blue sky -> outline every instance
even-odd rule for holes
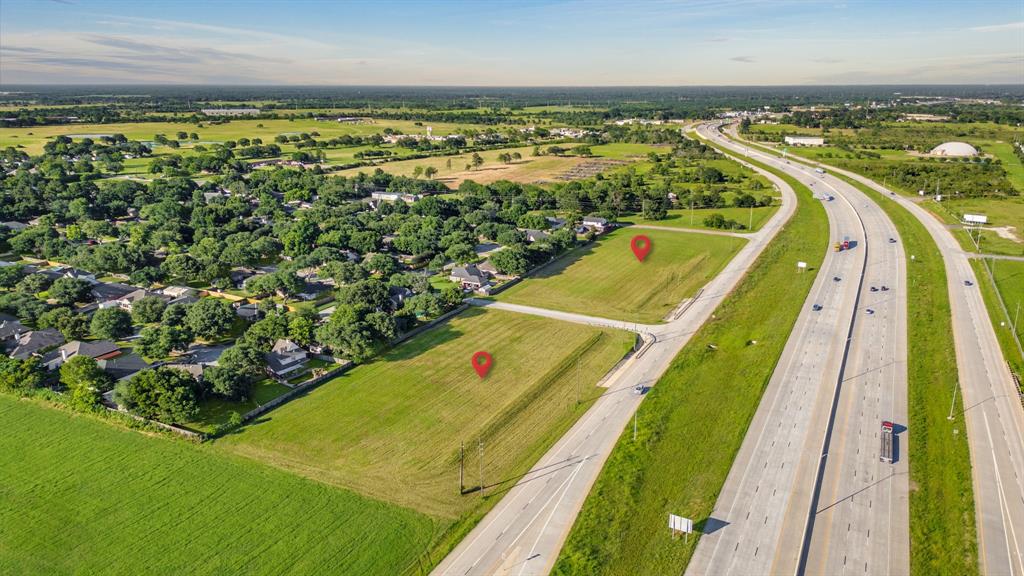
[[[661,1],[443,1],[361,2],[299,1],[3,0],[0,4],[0,85],[24,83],[151,83],[224,84],[572,86],[597,85],[745,85],[911,83],[1024,83],[1024,1],[852,1],[840,2],[724,0]]]

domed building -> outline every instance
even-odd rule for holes
[[[979,154],[978,150],[966,142],[952,141],[940,145],[931,150],[930,155],[936,156],[959,157],[967,157],[976,156]]]

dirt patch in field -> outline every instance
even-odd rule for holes
[[[628,162],[621,160],[602,159],[600,160],[588,160],[580,163],[568,170],[556,176],[557,180],[567,181],[585,179],[595,176],[600,173],[615,167],[628,164]]]

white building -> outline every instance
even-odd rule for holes
[[[785,136],[784,140],[787,145],[802,146],[824,146],[824,137],[798,136]]]

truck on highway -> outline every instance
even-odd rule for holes
[[[893,445],[894,441],[893,432],[893,423],[889,421],[883,421],[881,427],[881,438],[880,461],[887,463],[893,463]]]
[[[834,245],[834,251],[836,252],[840,252],[842,249],[842,245],[840,242],[836,242]]]
[[[826,171],[824,169],[820,168],[815,168],[815,172],[821,175],[822,175],[826,174]]]
[[[847,251],[850,247],[850,241],[848,236],[843,239],[842,249]]]

